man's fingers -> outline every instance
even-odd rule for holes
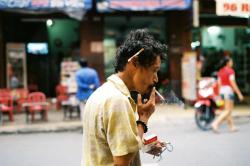
[[[138,94],[137,97],[137,104],[140,105],[142,104],[142,98],[141,94]]]
[[[150,99],[149,99],[152,104],[155,104],[155,87],[153,87],[153,88],[150,95]]]
[[[147,153],[152,154],[156,156],[159,156],[162,151],[162,147],[160,146],[156,146],[152,147],[152,149]]]

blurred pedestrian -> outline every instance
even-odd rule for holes
[[[10,79],[10,87],[11,89],[15,89],[19,88],[20,84],[20,82],[17,76],[13,73],[13,74]]]
[[[228,125],[231,132],[237,131],[238,130],[235,125],[232,116],[232,111],[234,107],[234,93],[236,93],[241,102],[244,98],[242,94],[237,85],[235,78],[235,72],[233,68],[232,69],[233,64],[233,60],[228,56],[223,59],[222,66],[217,75],[218,77],[218,81],[220,94],[222,98],[224,101],[224,110],[212,124],[212,128],[214,132],[219,133],[218,129],[221,123],[225,120],[227,120]]]
[[[81,67],[76,73],[77,92],[76,95],[77,98],[80,102],[80,109],[82,113],[84,109],[84,107],[86,102],[89,97],[94,91],[96,89],[100,86],[99,78],[97,73],[95,69],[88,67],[88,61],[82,58],[79,60],[79,64]]]
[[[147,133],[147,123],[151,115],[155,109],[155,91],[154,86],[158,81],[157,72],[160,70],[161,60],[165,54],[165,46],[154,40],[154,39],[145,29],[138,29],[140,30],[131,31],[124,43],[118,48],[115,63],[115,69],[116,73],[110,76],[104,84],[91,95],[86,104],[83,119],[83,156],[82,166],[99,165],[111,166],[116,165],[128,166],[129,164],[140,166],[140,161],[138,153],[142,143],[143,133]],[[162,145],[159,141],[149,153],[158,156],[162,149]],[[139,93],[137,106],[131,96],[130,91],[136,91]],[[147,102],[143,103],[141,101],[141,95],[149,92],[151,95]],[[138,114],[138,120],[136,117],[136,111]]]

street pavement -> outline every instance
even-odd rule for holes
[[[211,131],[202,131],[197,128],[194,121],[194,113],[192,108],[184,109],[179,106],[174,106],[158,105],[155,113],[150,120],[148,125],[149,129],[149,133],[155,133],[161,141],[170,141],[174,147],[173,152],[165,151],[162,156],[162,160],[158,161],[149,154],[141,153],[142,166],[164,166],[168,165],[173,166],[229,166],[250,166],[249,154],[250,150],[250,111],[248,106],[237,106],[233,114],[236,124],[239,128],[239,132],[230,133],[224,123],[220,128],[221,134],[215,134]],[[67,128],[66,124],[77,123],[81,124],[79,119],[62,121],[63,116],[53,120],[51,115],[49,122],[37,122],[34,124],[24,124],[21,118],[22,126],[40,126],[40,131],[24,132],[2,133],[0,136],[0,158],[1,166],[60,166],[79,166],[82,154],[82,134],[81,130],[75,130],[75,127]],[[65,130],[56,130],[56,128],[62,124],[65,125]],[[5,123],[1,128],[6,129],[10,124]],[[47,130],[41,130],[42,126],[46,126]],[[61,113],[54,111],[55,115]],[[13,129],[16,125],[12,124]],[[54,130],[51,129],[53,125]]]
[[[159,112],[152,116],[152,120],[149,126],[150,130],[158,136],[160,140],[172,142],[171,143],[174,147],[173,152],[165,151],[161,160],[158,163],[152,156],[142,153],[142,161],[145,166],[185,166],[183,165],[192,166],[246,166],[250,165],[249,153],[250,149],[250,118],[249,113],[250,109],[249,106],[237,106],[233,113],[235,123],[239,129],[239,131],[234,133],[229,132],[227,125],[224,123],[220,128],[220,134],[216,134],[211,131],[203,131],[199,130],[194,121],[194,115],[191,109],[184,111],[182,109],[173,107],[174,111],[170,109],[159,109]]]
[[[68,119],[64,120],[63,112],[60,110],[51,109],[48,113],[48,121],[46,122],[39,120],[39,114],[35,116],[37,116],[35,122],[31,123],[26,123],[26,117],[25,113],[16,113],[14,116],[14,122],[9,122],[7,116],[4,117],[4,121],[2,125],[0,125],[0,135],[2,134],[35,133],[50,132],[54,132],[73,131],[82,129],[82,124],[79,118]],[[151,119],[152,119],[149,124],[159,123],[158,122],[166,123],[170,122],[174,124],[178,123],[184,118],[190,118],[194,117],[194,108],[192,107],[184,108],[183,105],[173,105],[159,104],[156,106],[156,110]],[[237,118],[250,116],[250,105],[242,105],[240,106],[236,106],[233,112],[233,117]]]

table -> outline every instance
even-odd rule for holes
[[[0,104],[0,127],[2,124],[3,117],[2,114],[2,109],[1,111],[2,104]]]
[[[29,116],[30,114],[29,107],[34,106],[40,106],[44,107],[44,113],[45,111],[44,116],[44,120],[47,120],[47,114],[49,103],[47,102],[26,102],[22,103],[22,108],[23,106],[26,113],[26,121],[28,124],[29,120]],[[34,113],[32,113],[32,120],[30,121],[34,121]]]
[[[67,118],[67,114],[69,113],[69,119],[72,119],[73,118],[72,114],[75,112],[77,113],[77,117],[80,118],[80,109],[79,105],[80,103],[76,97],[75,95],[71,95],[68,100],[64,101],[62,101],[62,107],[64,114],[64,120],[68,119]]]

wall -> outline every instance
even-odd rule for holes
[[[56,85],[59,83],[60,79],[60,65],[63,59],[69,57],[73,57],[73,53],[74,54],[81,54],[75,50],[80,50],[79,42],[80,30],[79,31],[80,22],[70,19],[54,19],[53,22],[52,26],[47,26],[49,40],[50,52],[51,59],[49,63],[52,66],[50,71],[51,75],[51,80],[50,89],[52,93],[52,96],[54,96],[55,90]]]
[[[48,32],[49,37],[50,49],[52,55],[55,56],[59,54],[59,52],[63,52],[63,56],[68,57],[71,53],[73,44],[77,42],[79,39],[79,33],[80,33],[79,29],[80,23],[77,21],[69,19],[57,19],[53,20],[53,25],[51,26],[47,26]]]
[[[191,18],[189,11],[173,11],[168,13],[168,22],[166,28],[167,26],[169,36],[168,37],[169,48],[168,53],[169,63],[170,77],[171,85],[173,89],[176,93],[178,97],[181,97],[182,92],[181,87],[182,87],[181,82],[182,78],[181,77],[181,59],[185,51],[190,51],[191,49],[191,25],[190,16]]]
[[[5,60],[6,60],[5,57],[5,52],[4,43],[2,25],[3,23],[2,19],[3,19],[1,15],[0,16],[0,88],[5,88],[6,84],[6,68],[5,63],[6,65]]]
[[[103,28],[104,24],[103,21],[103,17],[104,16],[89,12],[86,16],[85,16],[83,21],[81,22],[80,31],[80,50],[81,56],[86,57],[84,58],[88,60],[90,66],[96,69],[99,75],[101,83],[105,81],[104,73],[104,69],[103,44]],[[95,46],[97,47],[92,47]]]

